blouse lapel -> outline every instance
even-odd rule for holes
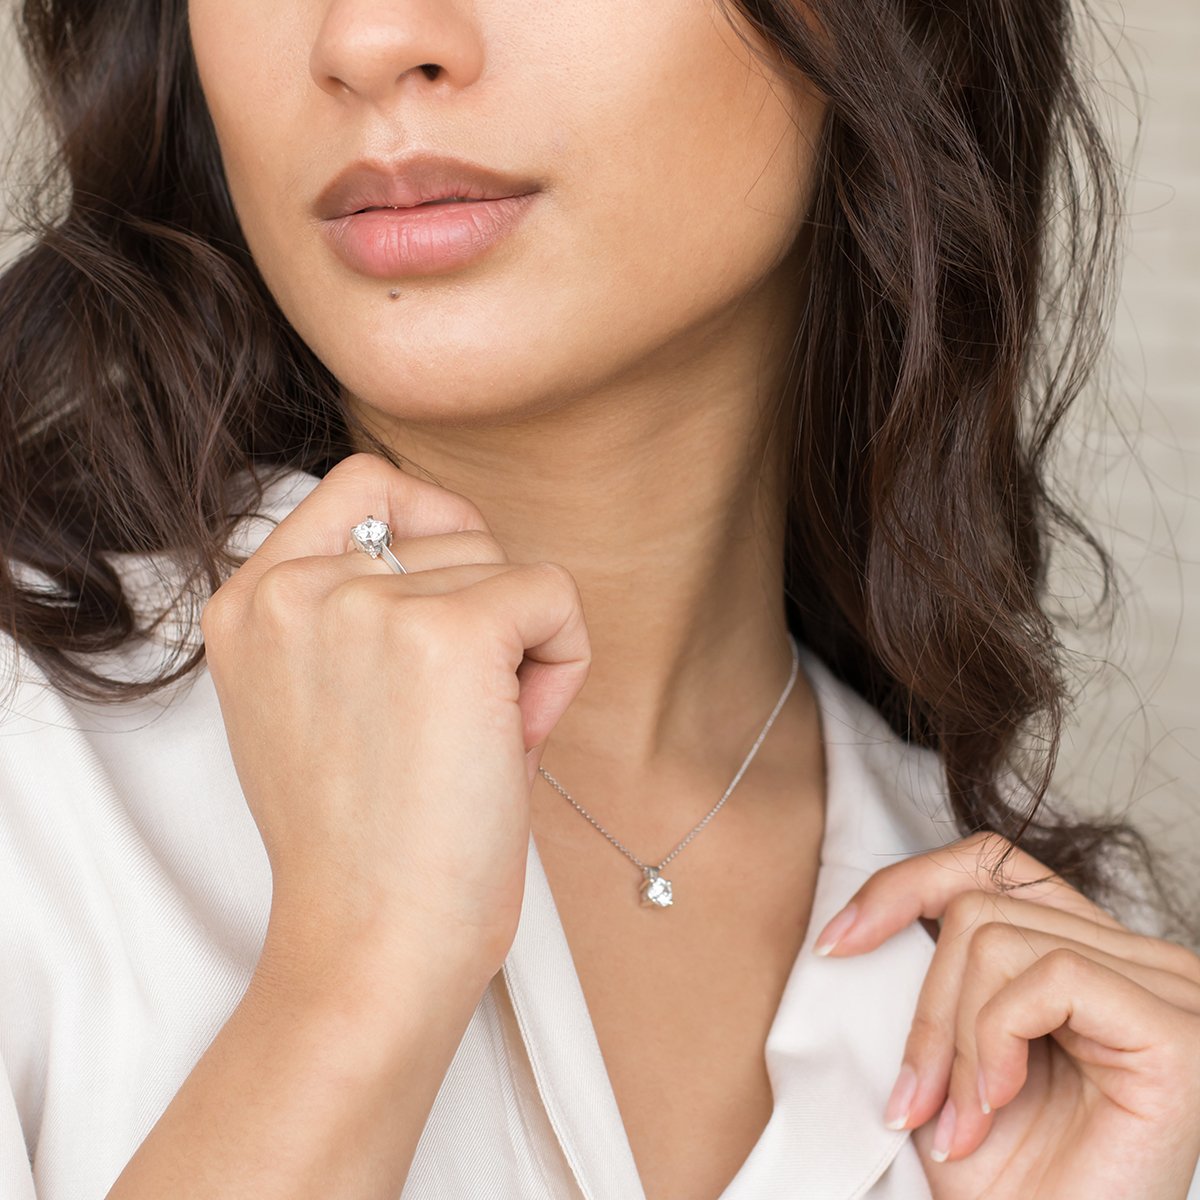
[[[523,904],[515,937],[500,974],[507,989],[548,1116],[580,1188],[587,1200],[645,1200],[636,1166],[545,871],[531,833],[529,843]]]
[[[766,1042],[766,1063],[775,1097],[775,1109],[760,1140],[721,1200],[746,1200],[765,1195],[820,1196],[829,1200],[848,1200],[865,1195],[905,1146],[911,1132],[887,1130],[882,1115],[899,1067],[919,993],[934,953],[934,943],[918,922],[908,926],[870,953],[842,959],[816,956],[811,949],[823,927],[870,875],[890,862],[938,846],[956,836],[948,816],[937,756],[902,742],[870,705],[837,678],[804,646],[804,666],[820,702],[827,771],[827,807],[821,861],[808,930]]]
[[[890,861],[940,845],[956,836],[946,811],[936,755],[902,743],[870,705],[840,681],[803,645],[801,661],[820,705],[827,768],[827,811],[813,909],[805,941],[792,969],[765,1045],[766,1063],[775,1098],[774,1111],[758,1143],[724,1193],[721,1200],[759,1200],[763,1196],[820,1196],[824,1200],[847,1200],[864,1195],[902,1149],[911,1134],[885,1129],[883,1114],[935,945],[919,923],[909,926],[869,954],[843,959],[818,957],[811,952],[818,933],[868,876]],[[588,1200],[644,1200],[644,1193],[545,872],[531,834],[523,906],[517,932],[502,971],[550,1120]]]

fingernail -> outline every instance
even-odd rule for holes
[[[943,1107],[935,1133],[934,1141],[930,1153],[931,1158],[937,1162],[944,1162],[947,1158],[954,1134],[955,1124],[955,1110],[953,1100],[948,1097]]]
[[[905,1128],[917,1086],[917,1075],[913,1067],[905,1062],[901,1068],[888,1101],[884,1116],[886,1129],[899,1130]]]
[[[857,905],[849,904],[831,919],[817,939],[813,949],[817,955],[825,955],[829,953],[854,922],[857,915]]]
[[[978,1073],[978,1086],[981,1109],[984,1114],[989,1114],[992,1110],[987,1097],[987,1091],[986,1082],[982,1067],[980,1067]]]

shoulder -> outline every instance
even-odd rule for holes
[[[819,700],[824,728],[827,759],[828,809],[827,849],[831,858],[870,874],[895,860],[934,850],[966,836],[958,827],[951,802],[942,756],[932,749],[908,743],[895,732],[876,708],[840,678],[809,648],[802,646],[804,666]],[[1167,927],[1163,915],[1142,872],[1114,854],[1107,869],[1117,891],[1105,898],[1103,906],[1135,932],[1162,937]],[[1051,788],[1048,803],[1067,829],[1072,819],[1071,806]],[[1009,801],[1022,812],[1028,811],[1033,799],[1013,794]],[[1086,822],[1089,814],[1078,811],[1073,819]],[[1013,783],[1014,794],[1021,791],[1021,784]]]

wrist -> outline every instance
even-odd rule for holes
[[[410,910],[402,917],[381,912],[370,915],[356,914],[352,919],[293,906],[273,905],[256,973],[275,989],[316,1000],[326,997],[361,998],[366,1005],[387,1004],[392,996],[430,994],[475,1005],[502,964],[507,947],[491,946],[468,930],[445,928]]]

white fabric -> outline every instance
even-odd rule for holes
[[[15,689],[0,723],[0,1193],[3,1200],[101,1200],[246,991],[265,935],[272,889],[268,860],[237,780],[208,671],[140,703],[109,706],[66,701],[22,657],[20,674],[12,670],[12,644],[4,640],[1,680]],[[809,932],[791,973],[765,1047],[775,1106],[771,1121],[722,1199],[928,1200],[930,1193],[909,1133],[885,1130],[882,1115],[935,944],[916,923],[870,954],[842,960],[812,955],[816,934],[864,880],[882,865],[955,839],[935,754],[903,744],[871,707],[803,648],[802,664],[820,705],[828,768],[826,825]],[[401,1200],[453,1200],[467,1196],[527,1200],[645,1200],[543,866],[531,836],[523,910],[511,952],[471,1018],[421,1137]],[[282,518],[319,480],[292,470],[271,483],[262,512]],[[251,519],[238,536],[247,549],[259,544],[271,525]],[[132,674],[149,660],[131,648],[119,661]]]

